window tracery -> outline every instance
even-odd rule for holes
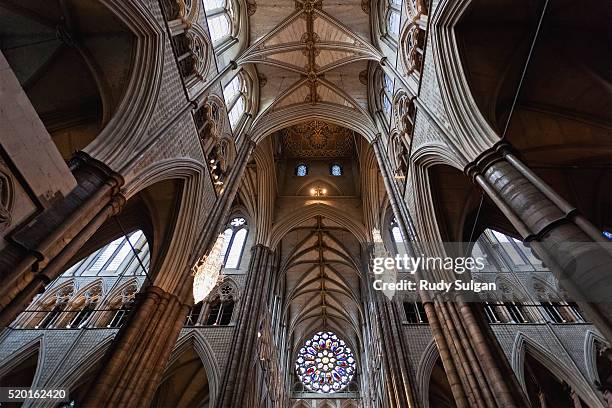
[[[42,329],[55,327],[58,323],[72,296],[75,290],[74,285],[71,283],[61,288],[50,298],[45,302],[42,303],[42,308],[47,311],[40,314],[35,315],[30,324],[36,329]]]
[[[204,32],[192,21],[197,13],[197,2],[190,0],[163,0],[162,7],[167,22],[170,33],[170,40],[177,63],[178,70],[184,83],[185,88],[191,91],[204,81],[209,69],[210,54],[211,46]]]
[[[205,0],[204,3],[211,40],[216,48],[227,40],[231,39],[233,24],[235,17],[232,2],[228,0]]]
[[[247,101],[248,87],[251,85],[244,71],[240,71],[224,88],[223,92],[228,114],[229,121],[233,131],[236,131],[247,109]]]
[[[412,72],[416,72],[420,74],[422,70],[425,42],[425,31],[418,22],[414,22],[405,27],[400,40],[401,48],[401,57],[404,65],[409,73]]]
[[[330,394],[341,391],[348,386],[355,373],[355,360],[351,349],[334,332],[318,332],[310,339],[306,341],[303,347],[299,350],[295,365],[298,377],[305,387],[314,392]]]
[[[230,283],[221,283],[213,294],[212,298],[209,302],[205,324],[208,325],[229,325],[232,321],[235,302],[237,299],[237,295],[235,287]]]
[[[386,10],[386,30],[388,35],[397,42],[399,34],[401,18],[402,0],[388,0]]]
[[[221,252],[224,262],[224,267],[230,269],[238,269],[244,248],[248,231],[247,226],[246,219],[242,217],[236,217],[231,220],[229,225],[224,232],[224,245]]]
[[[66,326],[66,328],[82,328],[86,326],[96,310],[102,294],[102,284],[96,284],[96,285],[88,289],[77,298],[73,303],[72,310],[69,312],[72,316],[69,322]]]

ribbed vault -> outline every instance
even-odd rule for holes
[[[359,256],[360,248],[359,241],[347,230],[330,220],[319,215],[312,218],[291,230],[282,240],[281,249],[283,257],[280,278],[286,281],[286,298],[283,313],[288,314],[289,330],[295,340],[294,346],[301,344],[301,340],[318,330],[330,330],[340,334],[354,344],[359,344],[359,329],[362,319],[362,310],[360,304],[360,265]]]

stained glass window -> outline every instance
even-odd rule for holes
[[[346,387],[353,378],[355,371],[355,360],[351,350],[334,332],[317,332],[311,339],[306,341],[304,346],[300,349],[296,361],[296,370],[298,377],[305,387],[314,392],[323,393],[334,393],[340,391]]]
[[[342,169],[341,165],[337,164],[333,164],[330,169],[330,172],[332,176],[341,176],[342,174]]]
[[[297,176],[302,177],[307,175],[308,171],[308,167],[304,164],[299,164],[296,168],[295,173]]]

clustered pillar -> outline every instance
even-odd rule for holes
[[[235,329],[233,342],[217,408],[237,408],[246,406],[245,401],[255,397],[248,395],[248,384],[256,379],[255,366],[258,356],[257,349],[258,331],[260,322],[259,318],[267,304],[269,294],[267,289],[274,274],[275,260],[274,252],[268,247],[258,244],[253,247],[245,287],[240,302],[239,313]]]
[[[187,293],[182,293],[178,296],[171,294],[156,286],[149,286],[138,295],[136,305],[124,327],[119,332],[101,365],[102,366],[90,387],[82,406],[147,406],[153,398],[181,329],[189,307],[181,298],[189,297]],[[185,285],[183,292],[192,285]]]
[[[477,158],[472,164],[467,167],[466,171],[500,209],[535,252],[554,273],[560,284],[581,307],[588,317],[608,339],[612,339],[612,275],[609,271],[609,266],[612,261],[610,246],[596,228],[530,170],[515,156],[507,143],[500,142]]]
[[[458,299],[449,300],[438,297],[431,297],[426,293],[421,293],[422,300],[443,364],[457,407],[487,407],[491,406],[510,407],[527,407],[528,403],[504,354],[487,324],[483,315],[474,310],[472,306]],[[397,217],[404,236],[410,239],[409,248],[419,244],[407,209],[403,200],[395,198],[401,196],[382,156],[379,139],[373,144],[381,171],[393,210]],[[434,276],[423,276],[427,279],[434,279]]]
[[[0,253],[0,281],[4,282],[0,290],[0,328],[8,326],[30,303],[35,295],[43,291],[45,286],[60,275],[68,262],[104,222],[119,212],[125,203],[125,199],[120,192],[123,181],[122,177],[100,162],[83,153],[78,153],[70,164],[78,185],[68,196],[58,201],[38,215],[30,222],[7,237],[8,244]]]

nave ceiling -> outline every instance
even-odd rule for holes
[[[260,89],[259,111],[254,122],[265,120],[266,114],[292,110],[308,112],[310,106],[330,110],[340,110],[346,115],[358,117],[374,126],[369,111],[368,102],[367,73],[369,60],[381,60],[380,52],[371,44],[369,15],[363,11],[360,1],[351,1],[340,4],[306,0],[280,4],[270,1],[257,2],[255,13],[250,16],[249,24],[251,41],[246,50],[238,60],[239,64],[252,64],[256,67]]]

